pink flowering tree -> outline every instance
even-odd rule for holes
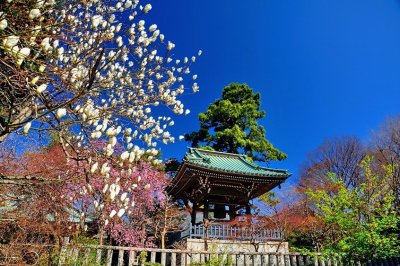
[[[92,176],[89,182],[79,182],[65,186],[66,192],[70,197],[72,206],[81,213],[81,228],[86,229],[88,223],[95,219],[96,231],[99,232],[100,243],[104,244],[104,236],[107,235],[114,239],[119,245],[131,245],[136,246],[153,245],[152,238],[148,236],[145,225],[152,221],[150,214],[154,213],[157,202],[165,197],[164,190],[167,181],[164,173],[147,162],[141,162],[134,167],[127,170],[118,171],[113,169],[108,163],[103,163],[103,169],[100,171],[108,171],[107,166],[110,170],[109,175],[106,179],[101,173],[97,175]]]

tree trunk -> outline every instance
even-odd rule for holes
[[[165,249],[165,237],[166,233],[164,229],[161,233],[161,249]]]
[[[99,230],[99,245],[104,245],[104,230],[105,229],[101,228]]]

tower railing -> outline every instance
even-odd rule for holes
[[[207,228],[203,225],[191,225],[189,238],[206,238],[210,239],[231,240],[246,240],[250,241],[254,240],[262,242],[271,241],[279,241],[283,239],[283,232],[278,229],[262,229],[254,227],[237,227],[221,224],[214,224],[207,227]]]

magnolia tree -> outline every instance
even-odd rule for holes
[[[153,115],[156,108],[163,107],[178,115],[190,113],[178,97],[187,91],[198,92],[197,75],[191,74],[190,67],[197,57],[173,59],[174,42],[167,41],[155,24],[146,24],[143,18],[152,8],[151,4],[140,5],[138,0],[106,1],[93,0],[87,1],[68,0],[64,1],[44,0],[10,0],[0,4],[0,142],[5,140],[11,132],[36,136],[32,131],[42,133],[55,132],[67,156],[83,173],[87,185],[95,178],[102,177],[104,189],[114,195],[110,200],[120,199],[127,192],[121,183],[127,173],[135,173],[139,162],[144,158],[152,164],[157,164],[158,143],[169,143],[175,140],[167,129],[175,123],[170,117]],[[118,179],[109,178],[116,172],[120,172]],[[137,186],[141,189],[147,185],[138,181]],[[109,208],[110,216],[119,210]],[[5,179],[5,175],[0,173],[0,178]],[[186,90],[185,85],[192,88]]]

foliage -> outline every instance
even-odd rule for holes
[[[192,147],[197,147],[202,144],[209,149],[234,153],[240,152],[257,161],[282,160],[288,157],[272,145],[265,137],[265,128],[258,124],[258,120],[265,117],[265,112],[260,110],[261,101],[259,93],[255,93],[248,85],[244,84],[232,83],[224,88],[222,94],[222,98],[209,105],[207,112],[199,114],[200,127],[199,131],[190,133],[185,135],[185,139],[192,142]]]
[[[86,266],[106,266],[107,264],[104,257],[100,262],[96,262],[97,253],[95,249],[90,249],[89,253],[82,254],[79,256],[75,258],[74,256],[66,256],[65,260],[63,264],[64,265]],[[73,247],[70,252],[74,252],[74,251]]]
[[[394,197],[388,188],[388,177],[390,176],[391,168],[387,166],[385,175],[381,176],[376,174],[371,171],[371,158],[367,157],[362,164],[364,172],[364,180],[360,183],[358,187],[348,187],[343,180],[338,178],[334,175],[329,176],[335,188],[334,194],[323,189],[313,190],[309,189],[307,193],[311,200],[315,202],[316,210],[316,215],[321,219],[329,226],[328,237],[325,243],[325,250],[342,253],[348,257],[359,258],[364,260],[374,258],[383,258],[400,255],[400,245],[398,236],[395,232],[400,219],[393,207]]]
[[[161,266],[161,264],[160,263],[152,262],[147,261],[148,257],[148,253],[144,251],[142,251],[141,253],[140,251],[139,258],[139,263],[140,261],[141,265],[152,266]]]
[[[258,197],[263,203],[269,205],[267,206],[276,207],[280,202],[280,201],[277,197],[277,196],[275,192],[268,192]]]
[[[7,217],[15,219],[16,227],[45,236],[51,235],[57,239],[66,234],[76,236],[75,242],[88,231],[92,234],[99,234],[101,243],[106,234],[110,236],[119,244],[141,246],[154,244],[143,224],[150,224],[158,203],[155,198],[161,201],[165,196],[163,191],[166,183],[166,179],[163,173],[146,162],[139,163],[131,170],[118,171],[114,169],[110,170],[107,178],[100,174],[93,175],[87,180],[81,168],[72,163],[68,162],[60,145],[53,145],[33,153],[25,153],[22,157],[0,161],[0,168],[7,174],[13,174],[22,175],[33,172],[39,174],[42,178],[37,186],[2,186],[6,191],[0,195],[0,204],[7,206],[16,206],[1,214]],[[0,228],[3,235],[7,235],[10,227],[8,224],[4,229]],[[20,242],[24,242],[23,238],[19,238]],[[113,161],[108,161],[109,165]],[[12,169],[8,169],[11,165]]]
[[[196,262],[189,264],[192,266],[229,266],[234,265],[230,256],[219,255],[215,255],[213,254],[208,261],[204,262]]]
[[[398,144],[400,128],[399,117],[387,120],[379,130],[374,135],[368,146],[355,137],[337,137],[329,139],[308,154],[308,159],[301,169],[299,184],[295,189],[297,196],[286,201],[291,201],[289,210],[281,209],[285,213],[289,212],[290,224],[293,224],[286,233],[292,247],[305,248],[322,252],[328,243],[335,241],[332,233],[336,231],[331,224],[327,224],[322,216],[318,215],[315,201],[311,200],[306,191],[324,191],[328,194],[333,196],[337,194],[337,185],[333,182],[332,174],[350,189],[362,189],[361,184],[365,183],[368,179],[362,162],[366,156],[370,156],[369,168],[370,173],[386,180],[386,184],[382,189],[390,195],[394,195],[393,208],[399,213],[399,204],[398,181],[400,165],[399,148]],[[399,224],[394,232],[399,232]]]
[[[164,162],[165,168],[165,172],[172,172],[170,171],[174,172],[178,170],[181,164],[176,158],[171,158],[169,159]]]
[[[377,171],[384,171],[381,166],[390,165],[392,168],[391,175],[388,181],[391,190],[392,190],[395,197],[395,208],[400,215],[400,185],[399,187],[400,179],[400,116],[389,118],[383,123],[378,131],[374,134],[373,138],[373,142],[371,146],[375,160],[375,166]]]

